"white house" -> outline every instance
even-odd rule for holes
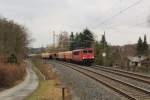
[[[147,57],[143,56],[139,56],[131,57],[133,56],[128,56],[128,61],[129,59],[128,65],[131,66],[141,66],[143,61],[147,59]]]

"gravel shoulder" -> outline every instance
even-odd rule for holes
[[[21,100],[25,99],[25,97],[31,94],[37,87],[39,83],[38,82],[38,78],[35,73],[32,69],[32,65],[30,61],[27,61],[28,66],[27,67],[27,74],[24,81],[19,84],[16,86],[12,88],[5,90],[1,92],[0,93],[0,100]]]

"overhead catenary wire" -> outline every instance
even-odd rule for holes
[[[99,26],[103,25],[110,21],[114,18],[118,16],[129,9],[141,3],[143,0],[139,0],[134,3],[125,8],[121,10],[115,14],[111,16],[103,21],[97,26]]]

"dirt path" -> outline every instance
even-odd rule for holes
[[[32,65],[30,61],[27,61],[28,65],[27,70],[27,75],[24,81],[18,85],[10,89],[8,89],[4,91],[0,92],[0,100],[22,100],[36,89],[38,85],[38,79],[35,73],[32,69],[32,67],[31,69]]]

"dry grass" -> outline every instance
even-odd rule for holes
[[[33,61],[35,65],[41,72],[46,78],[45,79],[47,80],[42,79],[41,81],[40,79],[40,84],[38,88],[32,95],[27,98],[27,100],[62,100],[62,91],[61,84],[58,74],[53,70],[52,66],[49,65],[42,62],[42,60],[36,59],[33,60]],[[70,92],[68,88],[66,88],[65,91],[65,100],[71,100],[71,97]]]
[[[12,86],[17,84],[19,81],[23,80],[24,77],[26,73],[26,67],[25,63],[19,64],[10,64],[0,63],[0,88],[8,88]]]
[[[54,80],[43,80],[40,84],[39,88],[28,98],[26,99],[29,100],[62,100],[62,97],[61,90],[62,92],[61,88],[56,86],[56,81]],[[67,93],[68,92],[65,92],[66,96],[65,94],[65,100],[72,100],[70,99],[66,99],[68,98]]]

